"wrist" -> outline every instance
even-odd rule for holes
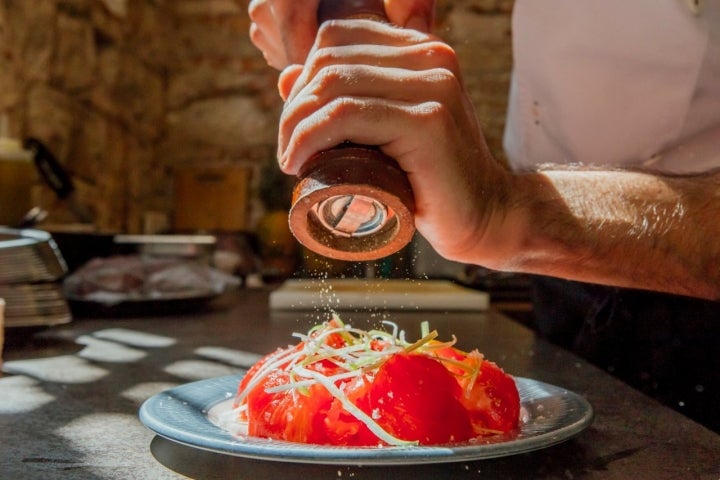
[[[532,192],[538,189],[537,180],[530,175],[519,175],[500,168],[500,174],[479,182],[473,196],[473,214],[465,217],[466,223],[458,224],[464,228],[457,229],[453,248],[441,251],[446,258],[455,261],[480,265],[494,270],[507,271],[515,270],[515,262],[530,242],[531,234],[531,214],[534,200]]]
[[[533,230],[533,218],[539,202],[544,202],[542,191],[542,178],[536,174],[515,174],[508,172],[503,181],[503,189],[498,189],[501,193],[492,206],[488,207],[487,220],[481,239],[475,250],[477,257],[474,262],[489,268],[501,271],[522,271],[525,260],[531,253],[535,240]]]

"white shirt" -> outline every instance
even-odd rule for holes
[[[642,167],[677,173],[699,172],[720,166],[720,0],[705,0],[694,13],[689,0],[516,0],[513,15],[514,68],[505,136],[505,147],[511,165],[517,169],[527,169],[543,163],[558,163]]]

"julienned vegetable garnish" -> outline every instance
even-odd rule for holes
[[[513,379],[476,350],[466,353],[454,347],[455,338],[447,342],[436,341],[438,334],[423,323],[421,338],[414,342],[406,341],[404,332],[391,322],[384,322],[392,331],[374,330],[364,331],[345,324],[334,314],[332,319],[314,327],[306,334],[293,334],[300,339],[299,344],[272,352],[254,365],[240,383],[234,407],[240,421],[247,423],[249,435],[295,442],[349,446],[406,445],[428,445],[464,442],[485,436],[510,432],[517,428],[520,408],[518,392]]]

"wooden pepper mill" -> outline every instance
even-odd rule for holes
[[[316,154],[301,172],[295,188],[289,217],[290,229],[300,243],[318,254],[338,260],[355,261],[368,261],[382,258],[398,251],[410,242],[414,233],[414,196],[407,177],[394,160],[384,154],[376,147],[346,143]],[[330,19],[353,18],[386,19],[383,0],[321,0],[318,11],[318,24]]]

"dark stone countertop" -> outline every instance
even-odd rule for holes
[[[217,299],[199,311],[190,310],[157,316],[79,319],[67,325],[49,329],[19,340],[10,332],[0,384],[0,478],[86,479],[271,478],[434,479],[438,478],[531,479],[720,479],[720,436],[636,391],[602,371],[537,337],[532,331],[495,311],[454,313],[401,312],[347,313],[342,316],[354,326],[387,318],[397,322],[413,338],[419,334],[419,321],[428,320],[444,339],[456,334],[460,348],[478,349],[513,375],[531,378],[566,388],[587,398],[595,411],[594,423],[580,435],[564,443],[533,452],[487,460],[440,464],[370,467],[303,464],[246,459],[187,447],[155,435],[138,421],[138,409],[145,399],[173,386],[241,371],[236,350],[263,354],[296,341],[291,336],[326,318],[316,312],[270,312],[265,290],[241,290]]]

